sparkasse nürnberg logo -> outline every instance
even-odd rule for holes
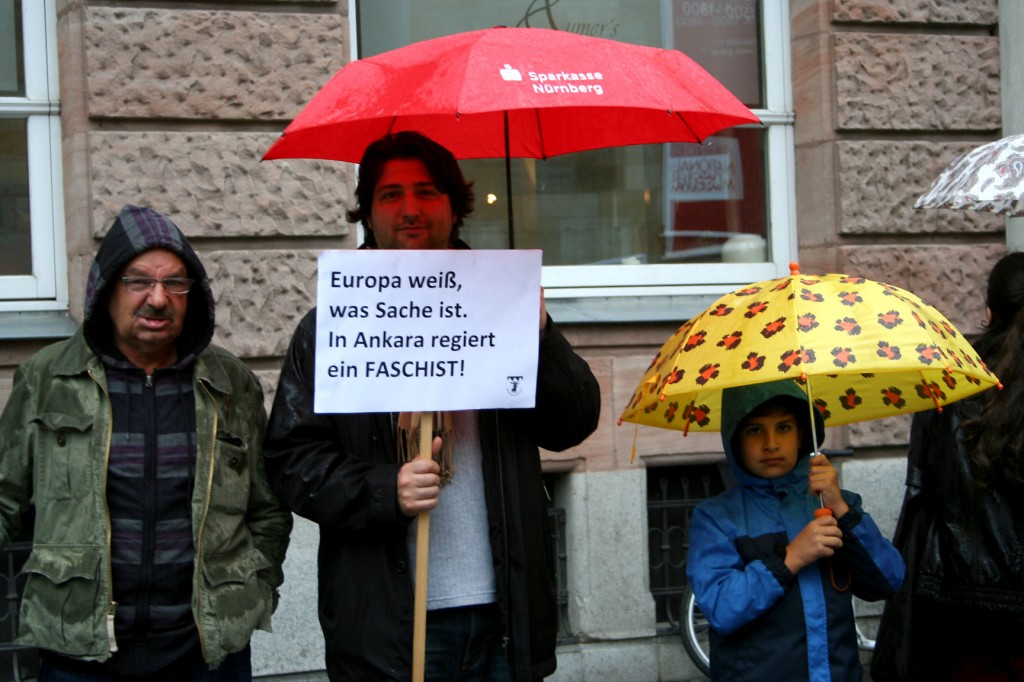
[[[604,79],[603,73],[598,71],[574,72],[563,71],[547,72],[527,71],[527,80],[536,94],[580,94],[591,93],[601,96],[604,91],[601,83]],[[523,82],[523,73],[509,64],[504,64],[503,68],[499,69],[500,77],[507,82]]]
[[[500,70],[501,78],[506,81],[521,81],[522,77],[521,73],[518,69],[512,68],[510,64],[505,64],[503,69]]]

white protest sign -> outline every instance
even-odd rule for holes
[[[455,410],[494,408],[527,408],[534,407],[539,340],[541,251],[532,250],[361,250],[323,252],[318,259],[318,273],[314,411],[320,413]]]

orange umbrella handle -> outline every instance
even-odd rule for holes
[[[840,592],[844,592],[850,589],[852,581],[852,576],[849,576],[845,585],[841,586],[838,584],[835,577],[834,565],[830,558],[828,562],[830,581],[834,589]],[[833,515],[832,510],[827,507],[822,507],[814,509],[814,518],[829,516]]]

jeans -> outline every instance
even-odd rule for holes
[[[503,642],[504,634],[498,607],[494,604],[427,611],[424,670],[426,682],[509,682],[513,679],[507,649]]]
[[[200,656],[188,655],[166,667],[153,673],[135,676],[113,676],[104,671],[102,664],[90,664],[77,661],[65,668],[59,661],[45,660],[41,664],[37,682],[251,682],[252,676],[250,648],[247,646],[244,650],[227,656],[223,662],[213,671]],[[96,670],[88,670],[94,665]]]

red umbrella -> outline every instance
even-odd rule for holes
[[[510,246],[513,247],[509,158],[546,158],[562,154],[615,146],[670,142],[699,142],[725,128],[744,123],[760,123],[756,116],[702,67],[681,52],[546,29],[498,27],[440,37],[351,62],[340,70],[312,99],[265,154],[263,159],[310,158],[358,162],[368,144],[388,133],[415,129],[447,147],[458,158],[506,158]]]

